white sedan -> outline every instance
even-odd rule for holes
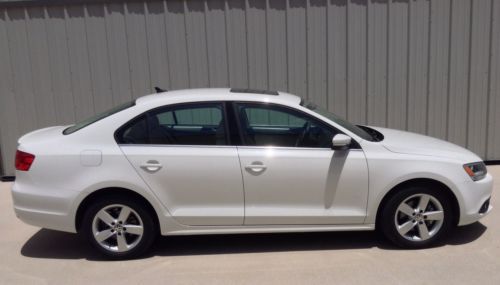
[[[454,227],[476,222],[489,212],[493,181],[481,159],[470,151],[442,140],[397,130],[353,125],[316,105],[291,94],[280,92],[239,89],[193,89],[165,92],[143,97],[71,126],[50,127],[32,132],[20,138],[16,158],[16,179],[12,192],[16,215],[26,223],[50,229],[83,234],[98,250],[112,258],[132,258],[144,253],[151,245],[158,234],[166,235],[379,230],[397,245],[409,248],[427,247],[443,239]]]

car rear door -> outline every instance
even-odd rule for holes
[[[234,107],[239,123],[244,145],[238,146],[238,150],[244,182],[245,196],[245,225],[326,224],[356,224],[363,223],[366,215],[366,206],[368,194],[368,172],[366,159],[363,150],[354,142],[350,150],[336,151],[331,149],[332,136],[340,132],[307,114],[284,106],[260,103],[236,103]]]
[[[206,102],[208,103],[180,104],[161,108],[145,113],[120,129],[116,134],[122,150],[136,170],[178,222],[187,225],[242,225],[244,216],[244,198],[240,166],[236,147],[229,145],[226,125],[224,102]]]

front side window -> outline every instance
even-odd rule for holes
[[[250,103],[241,103],[236,105],[236,110],[238,114],[242,133],[245,145],[258,146],[302,147],[315,148],[330,148],[333,137],[338,131],[303,113],[288,108],[275,105]]]
[[[220,103],[201,103],[199,104],[186,104],[173,106],[169,106],[148,112],[140,116],[120,129],[117,133],[117,141],[122,144],[155,144],[178,145],[227,145],[223,105]]]

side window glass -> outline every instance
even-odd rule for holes
[[[337,131],[325,125],[319,121],[305,114],[287,108],[274,105],[258,104],[237,104],[237,110],[240,120],[242,134],[246,145],[259,146],[303,147],[316,148],[330,148],[332,137]]]
[[[226,131],[222,104],[218,103],[205,103],[201,104],[190,104],[167,107],[157,110],[148,113],[135,120],[118,132],[117,137],[118,143],[133,144],[159,144],[182,145],[226,145]]]

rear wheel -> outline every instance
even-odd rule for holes
[[[403,189],[389,199],[382,210],[381,220],[379,221],[379,225],[386,237],[399,246],[409,248],[420,248],[427,247],[440,241],[447,235],[452,228],[453,223],[452,210],[451,204],[446,194],[441,191],[419,186],[414,186]]]
[[[90,206],[85,213],[83,221],[83,232],[86,237],[93,246],[102,253],[111,258],[119,259],[132,258],[137,257],[149,249],[157,234],[157,228],[151,215],[147,209],[134,201],[130,199],[112,196],[104,198]]]

